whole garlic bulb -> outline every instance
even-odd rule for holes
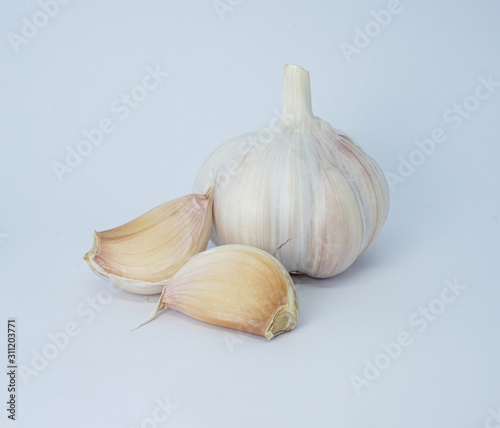
[[[285,65],[283,102],[279,124],[231,139],[217,148],[203,164],[195,180],[194,192],[203,194],[214,180],[212,241],[217,244],[243,244],[255,246],[272,254],[292,273],[303,273],[316,278],[330,277],[344,271],[372,244],[379,234],[388,214],[389,196],[387,183],[381,168],[349,137],[341,131],[336,131],[326,122],[314,116],[312,112],[309,73],[296,65]]]

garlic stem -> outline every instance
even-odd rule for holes
[[[308,71],[296,65],[286,64],[284,72],[284,81],[282,105],[281,114],[283,123],[297,126],[304,125],[311,125],[314,119],[311,100],[310,81]]]

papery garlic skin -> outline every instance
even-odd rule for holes
[[[212,221],[212,190],[210,186],[205,195],[199,194],[187,195],[162,204],[137,218],[119,227],[101,232],[94,232],[94,243],[92,248],[84,257],[93,271],[118,287],[137,294],[159,294],[170,277],[185,264],[190,257],[206,249],[209,239]]]
[[[297,66],[287,65],[285,69],[283,104],[280,123],[257,132],[231,139],[217,148],[203,164],[195,180],[195,193],[204,191],[215,176],[212,241],[217,244],[243,244],[255,246],[275,255],[290,273],[302,273],[318,278],[330,277],[347,269],[361,253],[371,246],[379,234],[388,214],[389,200],[388,185],[382,170],[353,140],[341,131],[336,131],[326,122],[314,116],[312,111],[308,71]]]
[[[150,322],[161,309],[170,308],[207,323],[260,335],[269,339],[294,328],[299,315],[298,303],[292,279],[282,264],[268,253],[254,247],[239,245],[225,245],[207,250],[193,257],[180,269],[173,276],[163,291],[155,311],[143,324]]]

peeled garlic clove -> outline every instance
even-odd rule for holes
[[[142,325],[152,320],[161,309],[170,308],[207,323],[260,335],[269,339],[294,328],[298,318],[298,303],[292,279],[284,267],[271,255],[255,247],[240,245],[226,245],[210,249],[191,258],[180,270],[175,273],[163,291],[157,306],[152,315]]]
[[[160,205],[137,218],[119,227],[101,232],[94,232],[94,245],[84,258],[94,272],[121,288],[137,294],[156,294],[161,292],[168,279],[185,264],[190,257],[206,249],[209,239],[212,220],[212,187],[205,195],[195,194],[184,196]]]
[[[371,246],[379,234],[387,217],[389,206],[388,186],[382,170],[372,158],[368,156],[354,140],[342,131],[338,131],[312,113],[309,73],[300,67],[293,65],[285,65],[281,121],[254,133],[243,134],[220,145],[203,164],[196,178],[194,188],[195,192],[203,192],[215,178],[212,241],[217,244],[242,244],[255,246],[275,255],[290,273],[302,273],[318,278],[330,277],[347,269],[359,255]]]

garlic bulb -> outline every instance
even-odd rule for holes
[[[153,313],[141,326],[152,320],[161,309],[170,308],[207,323],[239,330],[263,336],[269,339],[294,328],[298,318],[298,303],[292,279],[283,266],[273,257],[267,253],[254,247],[239,245],[226,245],[210,249],[193,257],[180,269],[172,277],[164,288],[157,306]]]
[[[160,205],[137,218],[119,227],[101,232],[94,232],[94,243],[92,248],[84,257],[93,271],[119,287],[136,294],[156,294],[161,292],[168,279],[192,256],[206,249],[209,239],[212,220],[212,187],[209,187],[205,195],[197,194],[184,196]]]
[[[195,192],[204,192],[215,177],[212,241],[217,244],[245,244],[255,246],[275,255],[290,273],[304,273],[317,278],[331,277],[347,269],[362,252],[369,248],[379,234],[387,216],[389,201],[388,186],[381,168],[349,137],[341,131],[336,131],[326,122],[314,116],[312,111],[309,76],[307,71],[295,65],[285,65],[283,103],[280,123],[230,140],[217,148],[203,164],[195,180]]]

